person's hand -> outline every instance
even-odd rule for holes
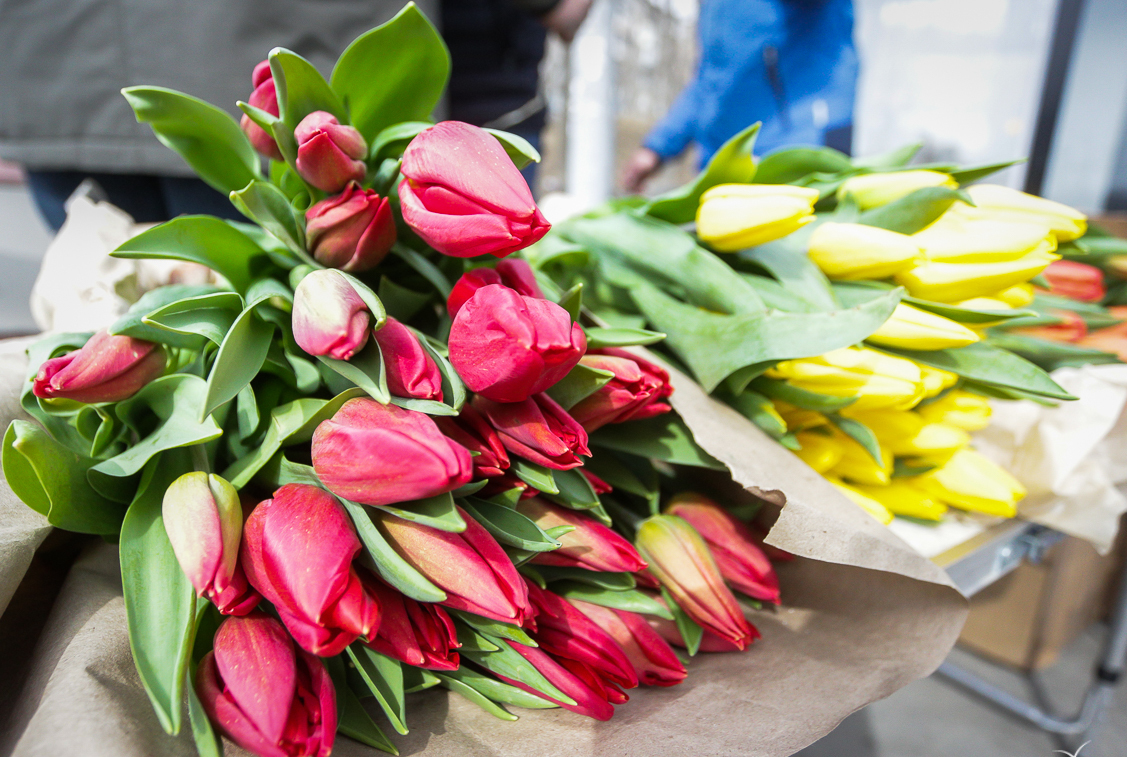
[[[647,147],[639,147],[629,158],[622,175],[622,185],[627,192],[636,193],[640,192],[645,181],[660,167],[662,160],[657,153]]]
[[[559,35],[565,42],[570,43],[584,20],[591,6],[593,0],[560,0],[551,11],[540,18],[541,22],[545,27]]]

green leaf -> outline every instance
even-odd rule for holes
[[[669,620],[675,620],[672,612],[662,604],[643,592],[634,589],[622,590],[611,590],[573,581],[563,581],[553,584],[552,591],[566,598],[584,601],[598,605],[626,611],[657,616]]]
[[[185,687],[187,697],[190,726],[199,757],[223,757],[223,751],[222,742],[218,732],[214,730],[204,708],[197,695],[194,684],[190,682]],[[189,674],[193,673],[190,668]]]
[[[444,687],[459,694],[499,719],[512,722],[518,720],[518,718],[468,684],[444,674],[437,674]]]
[[[452,495],[448,492],[423,499],[398,503],[393,506],[389,505],[377,506],[378,509],[400,518],[426,526],[447,532],[460,533],[466,529],[466,524],[458,510]]]
[[[666,334],[642,329],[618,328],[599,328],[594,327],[585,329],[589,349],[594,349],[649,345],[659,342],[665,338]]]
[[[390,315],[404,322],[410,321],[432,298],[431,294],[417,292],[397,284],[386,276],[382,276],[379,284],[378,295]]]
[[[566,376],[546,391],[548,395],[565,409],[569,410],[579,402],[592,394],[615,377],[613,372],[590,367],[582,364],[577,364]]]
[[[14,420],[9,426],[3,439],[2,460],[4,477],[9,487],[27,506],[46,517],[53,526],[69,531],[111,536],[118,533],[125,513],[123,506],[99,494],[88,482],[87,470],[98,461],[80,455],[61,445],[39,426],[23,420]]]
[[[542,492],[552,494],[558,494],[559,490],[553,478],[553,471],[519,457],[511,456],[509,472],[513,474],[530,486]]]
[[[746,389],[740,394],[726,398],[727,403],[771,437],[778,439],[787,433],[786,423],[781,420],[770,399],[756,391]]]
[[[463,623],[455,622],[455,625],[460,652],[491,652],[499,650],[500,647],[478,632],[472,627]],[[454,611],[450,611],[452,615]]]
[[[432,411],[430,414],[457,415],[465,403],[467,398],[466,388],[460,377],[449,362],[446,352],[446,345],[416,329],[409,327],[424,349],[435,363],[442,376],[442,393],[443,403],[435,403],[446,409],[439,412]]]
[[[113,335],[123,335],[178,347],[199,348],[203,343],[197,338],[170,332],[164,329],[144,323],[144,319],[152,313],[178,301],[217,293],[223,291],[220,287],[213,285],[168,285],[151,290],[143,295],[120,317],[109,327],[108,332]]]
[[[591,484],[578,467],[563,471],[551,471],[556,491],[541,490],[544,497],[572,509],[588,510],[600,506],[600,501]]]
[[[695,441],[687,425],[673,412],[651,418],[604,426],[589,437],[591,445],[664,461],[675,464],[680,464],[726,471],[724,465],[703,450]]]
[[[924,143],[915,143],[900,147],[885,153],[863,158],[854,158],[851,163],[856,167],[877,170],[886,170],[900,168],[907,165],[922,147]]]
[[[673,599],[667,590],[663,586],[661,592],[666,604],[674,616],[674,620],[685,644],[689,655],[694,657],[699,648],[703,635],[703,628],[690,618],[687,614]]]
[[[118,247],[111,255],[120,258],[172,259],[198,263],[213,269],[226,278],[237,291],[242,292],[272,264],[268,253],[239,230],[220,219],[209,216],[180,216],[132,237]]]
[[[633,574],[622,572],[608,572],[587,570],[583,568],[560,566],[536,565],[535,569],[546,582],[567,581],[568,585],[579,584],[614,592],[633,590],[636,586],[636,581]]]
[[[200,336],[220,346],[243,308],[243,299],[235,292],[219,292],[175,301],[144,316],[143,323],[146,327],[165,333],[171,332],[175,334]]]
[[[447,608],[447,612],[466,624],[476,632],[487,637],[484,641],[488,642],[487,651],[494,651],[500,647],[496,643],[490,642],[488,638],[499,639],[505,639],[533,647],[537,646],[536,642],[521,628],[515,625],[487,618],[469,612]]]
[[[161,143],[178,153],[204,181],[224,194],[241,188],[260,176],[260,158],[235,120],[223,110],[192,96],[162,87],[141,86],[124,88],[122,93],[132,108],[139,123],[148,123]]]
[[[498,542],[529,551],[544,552],[560,548],[560,543],[547,535],[533,520],[510,508],[481,499],[470,497],[463,501],[463,509],[496,538]]]
[[[565,292],[558,300],[558,304],[566,310],[570,316],[573,323],[579,320],[582,308],[582,293],[584,285],[582,282],[578,282]]]
[[[345,664],[341,656],[326,658],[324,662],[334,683],[337,706],[338,731],[346,736],[366,745],[397,756],[399,751],[371,718],[356,695],[348,685]]]
[[[459,682],[470,688],[482,696],[494,701],[531,709],[544,709],[558,706],[542,698],[511,685],[463,667],[453,671],[445,671],[439,675]]]
[[[132,655],[143,685],[165,732],[176,734],[180,730],[184,681],[194,640],[196,597],[192,586],[182,571],[166,534],[162,516],[162,503],[166,487],[181,474],[191,469],[184,452],[167,455],[147,466],[137,496],[129,507],[122,526],[120,538],[120,558],[125,611]]]
[[[648,459],[637,457],[629,458],[634,465],[629,464],[613,453],[604,450],[597,453],[585,463],[584,468],[609,484],[616,490],[620,490],[648,498],[656,492],[658,485],[656,472]]]
[[[529,662],[511,647],[507,641],[496,639],[499,649],[494,652],[465,652],[464,656],[490,671],[505,678],[518,681],[560,702],[571,705],[576,704],[574,700],[555,686]]]
[[[853,165],[848,156],[836,150],[826,147],[791,147],[774,150],[763,157],[756,168],[752,183],[761,184],[793,184],[813,173],[826,173],[830,174],[853,171]]]
[[[319,361],[353,384],[361,388],[373,399],[382,404],[387,404],[391,398],[387,385],[386,373],[381,351],[378,344],[374,339],[370,339],[365,347],[348,361],[340,360],[326,356],[317,356]]]
[[[879,465],[883,464],[880,443],[875,433],[867,426],[858,421],[835,414],[830,414],[826,416],[839,430],[862,446],[874,461]]]
[[[522,169],[532,163],[541,163],[541,155],[531,143],[519,135],[496,129],[488,128],[484,130],[496,137],[518,169]]]
[[[405,723],[405,695],[401,663],[383,655],[359,643],[354,643],[345,649],[349,657],[375,697],[394,728],[399,734],[407,734],[408,730]]]
[[[643,207],[646,214],[676,224],[688,223],[695,218],[701,195],[712,186],[727,183],[750,183],[757,172],[752,151],[761,124],[757,123],[748,127],[727,141],[712,157],[703,171],[690,183],[654,198]]]
[[[313,65],[298,54],[283,48],[274,48],[269,55],[270,66],[277,95],[280,120],[291,129],[295,129],[302,119],[316,111],[326,111],[334,115],[341,124],[349,124],[348,112],[341,100]]]
[[[386,127],[400,122],[426,120],[436,107],[446,86],[450,71],[450,56],[437,30],[413,3],[409,3],[393,19],[360,36],[341,54],[332,73],[331,85],[344,101],[351,113],[353,124],[369,142]]]
[[[369,159],[373,163],[397,157],[401,155],[409,142],[422,131],[434,124],[428,121],[410,121],[393,124],[382,129],[371,143],[369,154]]]
[[[808,241],[813,230],[804,228],[784,238],[738,253],[741,259],[753,261],[766,269],[785,289],[811,305],[814,310],[831,311],[839,309],[840,305],[828,280],[822,272],[807,256]]]
[[[1098,364],[1107,364],[1120,362],[1117,355],[1102,350],[1038,338],[1021,334],[992,333],[987,340],[988,344],[1017,354],[1046,371],[1052,371],[1059,367]]]
[[[226,334],[218,350],[207,381],[207,392],[203,402],[199,407],[199,417],[201,421],[218,407],[233,399],[258,373],[266,359],[274,334],[274,326],[260,318],[252,304],[242,311]]]
[[[839,397],[817,393],[794,386],[784,381],[764,377],[760,377],[751,382],[751,387],[755,390],[770,398],[777,399],[803,409],[826,413],[834,412],[853,404],[856,398],[850,397]]]
[[[304,230],[296,217],[288,199],[274,184],[264,181],[253,181],[240,190],[230,192],[230,198],[235,207],[246,216],[257,223],[280,240],[297,255],[300,261],[309,264],[313,264],[312,258],[306,253],[305,246],[306,242]]]
[[[919,189],[891,203],[863,212],[859,219],[859,223],[905,234],[913,234],[927,227],[942,215],[957,199],[973,204],[963,190],[937,186]]]
[[[435,287],[444,299],[448,298],[452,288],[450,281],[434,263],[421,253],[404,245],[397,243],[392,246],[392,253],[406,262],[412,269]]]
[[[1011,166],[1024,163],[1026,159],[1022,158],[1019,159],[1006,161],[959,169],[949,172],[953,179],[961,186],[973,183]]]
[[[1032,310],[1016,310],[994,311],[971,309],[917,298],[904,294],[900,301],[961,323],[974,324],[994,323],[1027,317],[1032,314]],[[833,287],[835,292],[844,305],[851,307],[870,300],[874,290],[890,291],[895,288],[882,282],[834,282]]]
[[[404,677],[405,692],[409,694],[428,689],[440,684],[440,681],[436,675],[428,670],[408,666],[403,669]]]
[[[373,521],[364,506],[347,500],[340,500],[353,521],[359,536],[373,562],[375,569],[383,580],[407,596],[422,602],[440,602],[445,600],[447,595],[402,558],[391,546],[382,532]]]
[[[1063,400],[1075,399],[1052,380],[1047,373],[1028,361],[1004,349],[983,342],[979,342],[961,348],[930,351],[914,351],[880,348],[880,350],[897,356],[904,357],[925,365],[954,373],[964,378],[987,385],[1014,389],[1036,395]]]

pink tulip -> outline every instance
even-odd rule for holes
[[[262,757],[329,757],[334,743],[337,725],[337,710],[334,686],[322,662],[294,645],[281,624],[261,611],[244,617],[227,619],[215,634],[214,650],[204,656],[197,671],[196,688],[203,708],[222,733],[238,745]]]
[[[416,602],[375,579],[366,585],[378,600],[381,610],[381,620],[377,636],[366,645],[380,653],[413,666],[434,670],[454,670],[459,667],[460,657],[456,650],[460,645],[453,622],[447,613],[436,604]]]
[[[470,405],[465,405],[457,417],[437,416],[433,419],[443,433],[472,452],[480,453],[473,459],[473,478],[496,478],[504,475],[510,464],[508,455],[497,433],[484,417]]]
[[[45,361],[40,368],[33,383],[33,395],[45,399],[62,398],[84,403],[103,403],[120,401],[130,397],[151,381],[162,374],[165,366],[164,349],[153,343],[125,336],[112,336],[103,330],[93,335],[81,349]]]
[[[725,580],[737,590],[754,599],[779,604],[780,590],[777,576],[766,554],[762,551],[748,528],[712,501],[698,494],[682,493],[673,498],[666,512],[684,519],[704,538]]]
[[[623,703],[629,699],[623,692],[604,682],[584,664],[567,658],[555,658],[539,648],[528,647],[517,642],[510,642],[511,647],[532,664],[553,685],[577,703],[571,705],[552,698],[517,680],[498,675],[502,680],[571,711],[602,721],[607,721],[614,715],[614,709],[611,703]]]
[[[647,418],[668,412],[673,408],[660,400],[672,394],[668,373],[658,366],[621,349],[603,349],[587,353],[579,363],[591,368],[609,371],[615,375],[610,381],[572,407],[569,412],[590,433],[607,424]]]
[[[522,625],[534,616],[526,586],[507,554],[486,530],[459,508],[459,512],[467,525],[463,533],[451,533],[401,519],[381,511],[373,511],[373,517],[395,551],[448,595],[443,605],[500,621]]]
[[[531,561],[537,564],[581,568],[594,571],[632,573],[645,569],[647,564],[629,542],[611,529],[587,514],[553,504],[537,497],[520,501],[516,509],[522,514],[533,520],[542,530],[562,526],[571,526],[576,529],[558,538],[564,546],[553,551],[540,553]]]
[[[243,512],[238,493],[231,484],[217,475],[200,472],[191,472],[181,476],[168,487],[163,498],[162,514],[165,529],[179,564],[201,598],[206,595],[224,615],[245,615],[256,607],[261,598],[248,584],[245,574],[239,563],[239,553],[243,524]]]
[[[1099,302],[1106,294],[1102,271],[1095,266],[1071,260],[1058,260],[1051,263],[1041,274],[1049,281],[1051,294],[1086,302]]]
[[[480,396],[474,399],[473,407],[481,413],[497,431],[504,446],[512,454],[519,455],[537,464],[556,470],[566,470],[583,465],[579,455],[590,456],[587,433],[561,406],[545,394],[537,394],[521,402],[499,403]]]
[[[340,124],[336,117],[326,111],[314,111],[303,118],[293,131],[298,146],[296,162],[296,170],[304,180],[316,188],[329,193],[339,192],[351,182],[363,181],[366,171],[365,159],[367,152],[367,144],[358,130],[353,127]]]
[[[450,317],[454,318],[465,302],[480,288],[492,284],[499,284],[512,289],[522,296],[543,299],[543,294],[527,261],[517,258],[510,258],[498,262],[495,268],[477,268],[464,273],[455,284],[447,300],[447,307]]]
[[[638,684],[638,678],[633,665],[613,637],[565,599],[528,581],[528,597],[536,611],[536,626],[533,636],[541,649],[556,658],[564,657],[585,664],[600,677],[623,688],[635,688]]]
[[[670,593],[681,608],[698,624],[743,650],[754,638],[754,630],[744,616],[735,598],[727,587],[703,538],[684,519],[670,515],[656,515],[645,520],[637,530],[636,545],[641,555],[649,564],[648,569]]]
[[[440,253],[457,257],[473,257],[485,254],[504,257],[541,239],[551,227],[537,207],[526,182],[497,140],[483,129],[460,122],[447,121],[428,128],[415,137],[404,152],[399,192],[404,220],[423,240]]]
[[[385,366],[388,389],[393,396],[442,401],[442,376],[435,362],[412,332],[395,318],[389,316],[383,326],[373,334],[381,350]]]
[[[642,684],[654,686],[671,686],[681,683],[687,676],[687,670],[666,640],[650,626],[644,617],[635,613],[606,607],[574,599],[568,601],[610,635],[624,652],[634,668],[637,676]]]
[[[255,66],[252,75],[252,85],[254,89],[248,99],[247,103],[276,117],[280,114],[278,101],[269,61],[265,59]],[[268,158],[282,162],[284,159],[273,136],[244,114],[241,119],[240,126],[257,152]]]
[[[317,487],[300,484],[288,484],[277,490],[272,499],[259,503],[245,523],[241,563],[250,582],[275,608],[289,632],[303,649],[320,656],[334,656],[358,638],[372,640],[381,621],[378,601],[363,584],[353,562],[362,548],[354,527],[343,508],[332,495]]]
[[[305,213],[307,224],[306,232],[308,248],[317,261],[326,266],[352,272],[370,270],[382,261],[396,240],[396,231],[389,201],[372,190],[362,190],[358,184],[351,183],[340,194],[315,203]]]
[[[325,355],[340,360],[348,360],[367,344],[371,315],[366,304],[346,277],[331,268],[311,272],[301,280],[295,291],[293,304],[292,323],[295,342],[310,355]]]
[[[478,289],[459,311],[453,322],[449,338],[450,361],[471,391],[498,402],[519,402],[552,386],[565,376],[581,359],[586,348],[586,339],[582,329],[561,306],[546,300],[523,296],[504,286],[493,284]]]
[[[346,402],[332,418],[321,423],[314,433],[312,441],[312,463],[322,482],[337,495],[362,504],[377,506],[422,499],[454,490],[470,481],[472,474],[472,459],[467,449],[442,435],[431,416],[364,398],[356,398]]]

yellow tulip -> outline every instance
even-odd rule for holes
[[[872,430],[878,437],[882,443],[894,439],[910,438],[916,435],[924,425],[924,421],[919,414],[908,410],[880,409],[865,409],[859,410],[851,406],[839,411],[842,416],[858,421]]]
[[[858,492],[877,501],[892,513],[903,516],[935,521],[940,520],[947,510],[947,506],[935,500],[925,491],[914,483],[914,479],[895,479],[885,486],[871,486],[861,485],[856,487]]]
[[[874,332],[867,337],[866,341],[879,345],[914,350],[938,350],[965,346],[980,341],[977,334],[961,324],[945,317],[904,304],[898,304],[891,317]]]
[[[882,485],[890,482],[894,461],[892,453],[884,445],[880,447],[880,461],[875,460],[859,443],[843,434],[837,434],[832,440],[840,446],[842,453],[841,457],[835,465],[827,471],[856,484]]]
[[[895,276],[896,282],[906,287],[912,296],[939,302],[957,302],[992,293],[1029,280],[1040,273],[1052,262],[1059,259],[1058,255],[1040,251],[1036,251],[1016,260],[991,263],[948,263],[926,262]]]
[[[1006,221],[989,218],[968,218],[958,213],[947,212],[927,228],[911,236],[928,260],[938,262],[996,262],[1020,258],[1037,248],[1050,252],[1056,249],[1056,241],[1046,223],[1035,221]]]
[[[881,279],[912,267],[921,255],[920,248],[906,235],[862,224],[826,222],[817,227],[811,235],[808,250],[809,257],[829,278],[838,280]]]
[[[1034,296],[1034,288],[1032,284],[1024,283],[1009,287],[992,296],[1005,302],[1014,308],[1022,308],[1027,306],[1032,303]]]
[[[828,481],[844,495],[879,521],[886,525],[892,522],[894,515],[878,501],[859,492],[858,490],[834,477],[827,477]]]
[[[816,357],[781,362],[766,372],[767,377],[786,380],[796,387],[831,396],[855,398],[855,402],[850,407],[858,410],[882,407],[906,409],[915,405],[923,398],[925,389],[919,367],[910,361],[862,348],[844,348]]]
[[[943,466],[918,477],[919,485],[934,498],[949,505],[968,510],[1005,517],[1013,517],[1016,513],[1016,503],[1026,495],[1025,489],[1015,478],[1002,468],[972,449],[963,449],[958,452]]]
[[[936,396],[946,389],[955,385],[959,379],[958,375],[950,372],[928,366],[920,365],[921,374],[925,389],[924,393],[925,399]]]
[[[987,297],[983,296],[961,301],[954,304],[958,307],[983,311],[1005,311],[1014,309],[1010,304],[996,297]],[[990,321],[988,325],[994,325],[997,321]],[[976,326],[985,324],[975,324]]]
[[[826,434],[803,432],[795,435],[802,448],[794,453],[809,466],[820,474],[832,468],[840,462],[843,452],[842,446]]]
[[[779,416],[785,424],[788,431],[795,432],[803,431],[828,424],[827,418],[820,412],[799,408],[784,402],[776,400],[774,404]]]
[[[933,422],[925,423],[914,436],[907,438],[892,438],[886,442],[895,456],[925,456],[930,460],[941,460],[953,454],[970,443],[969,434],[964,430],[953,425]]]
[[[985,428],[989,423],[992,411],[988,399],[983,396],[960,390],[955,390],[934,401],[921,405],[917,411],[924,420],[931,423],[942,423],[969,431],[976,431]]]
[[[788,185],[723,184],[713,187],[703,194],[697,214],[697,232],[700,238],[714,249],[721,252],[732,252],[766,243],[787,235],[813,220],[813,206],[819,197],[819,192],[813,189]]]
[[[863,210],[884,205],[899,199],[919,189],[936,186],[958,187],[956,181],[947,174],[929,170],[917,169],[894,172],[876,173],[851,177],[845,181],[837,191],[837,197],[839,201],[844,199],[846,195],[852,195],[858,206]]]
[[[975,208],[958,202],[955,209],[958,214],[973,218],[986,218],[1003,221],[1036,222],[1047,224],[1058,242],[1070,241],[1084,235],[1087,229],[1087,218],[1085,214],[1064,204],[1048,200],[1000,185],[978,184],[967,188],[968,193],[975,203]]]

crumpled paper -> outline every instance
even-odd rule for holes
[[[1112,548],[1121,514],[1127,510],[1127,497],[1116,487],[1127,483],[1127,364],[1109,364],[1059,369],[1050,374],[1055,381],[1078,399],[1049,408],[1031,401],[992,401],[992,424],[973,436],[975,448],[1011,472],[1028,489],[1028,495],[1019,505],[1019,516],[1091,542],[1104,555]]]

